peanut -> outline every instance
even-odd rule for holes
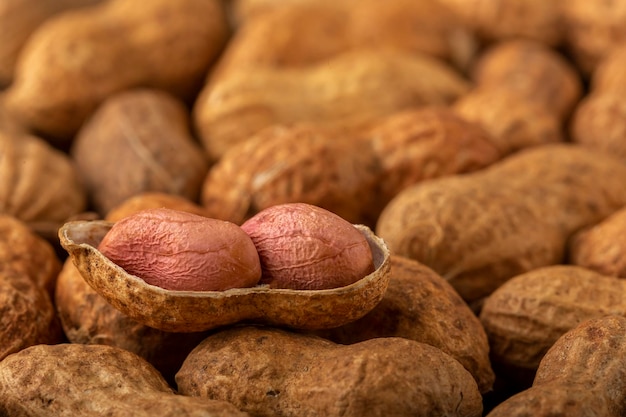
[[[65,417],[76,415],[97,417],[105,415],[118,417],[130,415],[144,417],[157,415],[164,416],[199,417],[207,416],[224,417],[245,417],[249,415],[226,402],[177,395],[158,372],[142,358],[123,349],[100,345],[58,344],[32,346],[8,357],[0,363],[0,415],[19,417],[23,416],[50,415]]]
[[[480,317],[490,342],[492,360],[495,367],[508,370],[508,375],[515,376],[522,381],[535,372],[542,358],[559,337],[585,320],[600,317],[607,314],[626,316],[626,281],[608,277],[582,267],[571,265],[557,265],[537,269],[515,277],[504,284],[486,299]]]
[[[609,315],[584,321],[560,337],[545,355],[539,365],[532,387],[513,396],[502,403],[489,413],[487,417],[563,416],[572,417],[600,416],[607,417],[618,417],[626,414],[626,385],[623,377],[626,371],[623,359],[626,352],[626,317]]]
[[[201,84],[206,72],[217,57],[228,37],[228,27],[221,2],[217,0],[183,0],[173,3],[168,0],[156,0],[141,4],[119,0],[112,0],[64,13],[48,20],[34,32],[22,50],[16,66],[14,82],[8,88],[7,107],[24,125],[53,139],[61,144],[68,144],[88,116],[111,94],[138,86],[161,89],[184,99],[192,98]]]
[[[527,149],[479,171],[461,176],[437,179],[418,184],[401,192],[385,208],[377,222],[377,234],[385,240],[393,253],[421,261],[449,280],[467,302],[480,300],[512,277],[535,268],[562,262],[568,237],[582,227],[598,222],[626,204],[626,166],[616,159],[572,145],[554,144]]]
[[[257,417],[310,417],[319,416],[338,417],[385,416],[406,417],[435,416],[480,417],[482,412],[482,400],[473,378],[459,363],[437,348],[402,338],[378,338],[347,346],[337,344],[314,336],[298,334],[271,328],[238,327],[218,332],[208,337],[191,352],[176,376],[178,390],[184,395],[224,400]]]
[[[261,284],[269,284],[271,288],[278,288],[316,290],[341,287],[352,284],[374,271],[372,253],[365,237],[348,222],[335,214],[319,207],[303,203],[291,203],[270,207],[258,213],[240,226],[251,238],[259,254],[262,270]]]
[[[202,182],[208,169],[208,163],[200,146],[193,137],[189,129],[189,112],[182,101],[164,91],[152,89],[133,89],[109,96],[80,129],[70,149],[70,154],[97,211],[103,215],[123,201],[141,192],[156,191],[179,195],[194,201],[198,196]],[[111,153],[117,157],[111,158]]]
[[[148,283],[168,290],[185,291],[220,291],[232,288],[250,287],[256,285],[261,275],[259,258],[254,245],[248,236],[235,224],[175,210],[162,208],[142,211],[121,220],[114,225],[97,248],[113,262],[123,268],[129,273],[140,277]]]
[[[388,285],[390,265],[389,252],[384,242],[367,227],[360,225],[353,226],[365,237],[372,253],[375,271],[351,285],[323,291],[307,290],[272,289],[267,286],[257,286],[249,288],[235,288],[224,291],[169,291],[148,284],[137,276],[129,274],[95,248],[114,225],[110,222],[96,221],[73,221],[65,224],[59,231],[60,244],[69,252],[71,258],[85,280],[112,305],[136,321],[161,330],[177,332],[196,332],[245,321],[251,321],[303,329],[319,329],[336,327],[358,319],[371,310],[380,302]]]
[[[489,346],[486,334],[479,320],[450,284],[429,268],[414,260],[391,255],[391,275],[388,288],[381,302],[370,312],[360,319],[337,328],[318,331],[314,333],[340,344],[352,344],[379,337],[401,337],[434,346],[456,359],[474,376],[481,393],[487,393],[493,388],[494,376],[489,357]]]
[[[451,66],[440,60],[424,54],[402,52],[392,48],[377,48],[371,47],[353,50],[332,56],[327,60],[299,68],[260,68],[250,71],[243,69],[221,72],[210,78],[193,106],[194,123],[201,140],[211,159],[218,159],[231,147],[246,140],[249,136],[272,124],[290,124],[304,122],[331,126],[360,123],[410,107],[432,104],[447,105],[469,89],[468,82]]]

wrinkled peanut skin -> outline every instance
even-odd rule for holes
[[[261,283],[268,284],[273,288],[281,288],[315,290],[342,287],[353,283],[366,276],[374,270],[371,250],[365,238],[352,224],[335,214],[319,207],[303,203],[293,203],[273,206],[260,212],[245,222],[241,227],[252,238],[260,257],[263,272]]]
[[[250,287],[256,285],[261,275],[261,269],[257,252],[253,243],[240,227],[233,223],[209,218],[171,209],[160,208],[141,211],[116,223],[97,248],[108,258],[131,274],[138,276],[148,283],[168,290],[189,291],[220,291],[232,288]]]

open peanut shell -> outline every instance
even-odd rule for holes
[[[384,242],[365,226],[355,225],[368,241],[373,255],[375,271],[354,283],[340,288],[317,290],[272,289],[267,286],[231,289],[224,291],[172,291],[148,284],[140,278],[127,272],[104,256],[96,247],[114,223],[103,221],[72,221],[62,226],[59,231],[60,242],[87,283],[113,306],[136,321],[164,331],[179,332],[197,332],[240,322],[261,323],[303,329],[320,329],[337,327],[359,319],[374,308],[384,296],[390,277],[389,251]]]

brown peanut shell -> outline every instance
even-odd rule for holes
[[[581,97],[583,91],[582,80],[574,65],[556,51],[541,43],[528,40],[517,39],[500,42],[494,45],[481,54],[473,68],[473,80],[484,89],[504,89],[513,96],[525,101],[540,105],[547,111],[556,115],[562,120],[567,118]]]
[[[587,76],[591,75],[597,66],[610,52],[613,48],[618,47],[626,41],[626,3],[620,1],[598,2],[591,2],[584,0],[570,0],[559,3],[564,23],[565,48],[582,73]]]
[[[120,0],[112,0],[64,13],[48,20],[30,37],[17,62],[14,81],[7,92],[7,106],[24,125],[63,144],[69,143],[87,117],[111,94],[134,87],[146,87],[160,89],[190,101],[202,84],[207,71],[217,57],[227,39],[229,30],[221,1],[215,0],[155,0],[142,4]]]
[[[510,278],[541,266],[562,263],[567,240],[578,229],[596,223],[626,205],[626,166],[618,160],[575,145],[553,144],[526,149],[474,173],[422,182],[401,192],[386,206],[378,220],[376,231],[386,242],[393,253],[415,259],[432,268],[450,282],[466,301],[474,301],[488,295]]]
[[[571,240],[569,247],[569,262],[595,271],[604,275],[626,278],[626,209],[621,209],[599,223],[577,232]]]
[[[475,171],[494,163],[502,157],[493,137],[477,123],[466,120],[447,107],[433,106],[424,107],[400,111],[372,122],[370,127],[362,134],[370,142],[380,164],[380,172],[374,197],[381,209],[402,190],[419,182],[435,178]],[[362,152],[362,146],[356,152]],[[376,218],[381,213],[377,211]]]
[[[158,372],[140,357],[123,349],[100,345],[59,344],[34,346],[8,357],[0,363],[0,415],[19,417],[51,415],[60,417],[81,416],[100,416],[121,417],[130,415],[140,417],[146,416],[181,417],[245,417],[249,415],[226,402],[177,395]]]
[[[172,382],[175,374],[190,351],[208,335],[204,332],[184,333],[175,333],[165,332],[142,324],[130,318],[112,306],[85,281],[70,259],[67,259],[58,277],[55,294],[55,304],[65,334],[70,343],[89,344],[100,344],[118,347],[137,354],[154,366],[168,381]]]
[[[424,54],[411,54],[394,49],[369,47],[338,54],[325,61],[300,68],[259,68],[252,71],[241,69],[220,73],[218,77],[210,78],[194,104],[193,114],[195,126],[202,142],[211,159],[217,159],[233,146],[246,140],[253,134],[270,125],[307,122],[333,126],[360,123],[410,107],[432,104],[439,105],[449,104],[468,90],[469,84],[456,70],[442,61]]]
[[[481,312],[480,318],[490,341],[492,360],[498,365],[527,374],[534,372],[545,354],[558,338],[585,320],[596,318],[609,314],[616,314],[626,317],[626,281],[605,276],[582,267],[571,265],[560,265],[540,268],[515,277],[503,285],[486,299]]]
[[[27,223],[34,229],[45,228],[49,223],[58,226],[72,216],[81,212],[85,209],[87,202],[86,192],[78,177],[76,168],[70,158],[38,137],[4,131],[0,130],[0,196],[0,213],[11,215]]]
[[[0,362],[9,355],[33,345],[42,344],[51,344],[60,343],[63,339],[60,325],[53,305],[47,292],[33,281],[24,271],[17,270],[10,268],[2,268],[0,272]]]
[[[478,86],[458,99],[452,106],[453,110],[462,118],[479,125],[489,134],[499,151],[504,155],[534,146],[560,142],[565,140],[562,120],[557,115],[546,111],[543,105],[522,98],[505,88],[491,88]]]
[[[491,391],[494,381],[494,377],[489,358],[489,346],[486,334],[478,318],[448,282],[426,266],[414,260],[398,256],[391,255],[391,276],[385,296],[377,306],[363,317],[351,323],[332,329],[316,331],[315,334],[341,344],[352,344],[379,337],[401,337],[434,346],[453,357],[463,365],[474,377],[482,394]]]
[[[51,244],[33,232],[26,224],[11,216],[5,215],[0,215],[0,270],[7,269],[22,272],[51,296],[53,295],[55,284],[61,265]]]
[[[409,53],[427,54],[464,68],[474,54],[476,47],[474,36],[447,8],[440,5],[438,0],[387,0],[383,2],[376,0],[334,0],[305,0],[301,1],[284,1],[274,4],[268,2],[234,1],[233,15],[237,29],[220,60],[219,71],[227,71],[231,68],[248,68],[253,70],[259,67],[300,67],[323,61],[337,54],[365,46],[390,46]]]
[[[610,93],[622,95],[626,92],[626,45],[615,46],[599,63],[592,74],[590,88],[593,93]]]
[[[440,0],[444,6],[448,7],[465,25],[473,30],[484,42],[488,43],[506,39],[519,38],[531,39],[552,46],[560,45],[563,35],[563,28],[559,6],[559,2],[551,2],[539,0]]]
[[[604,92],[602,93],[592,93],[581,100],[576,109],[572,119],[570,128],[572,141],[583,146],[617,157],[626,163],[626,142],[624,138],[626,134],[626,102],[621,94],[616,94],[612,92]]]
[[[626,413],[626,388],[623,375],[626,371],[623,359],[626,352],[626,317],[610,315],[602,317],[586,320],[559,338],[545,355],[540,364],[532,387],[508,399],[496,407],[487,417],[535,417],[552,416],[585,417],[589,416],[620,417]]]
[[[269,328],[239,327],[218,332],[208,337],[188,356],[176,377],[178,389],[184,395],[206,397],[227,401],[257,417],[312,417],[316,416],[339,417],[381,417],[385,416],[404,417],[438,416],[479,417],[482,413],[482,400],[473,377],[455,360],[435,347],[402,338],[378,338],[347,346],[336,344],[318,337]]]
[[[0,35],[0,88],[11,83],[16,62],[22,48],[32,33],[44,22],[56,14],[71,9],[96,3],[101,0],[58,0],[52,1],[30,0],[4,0],[0,5],[0,25],[3,29]]]
[[[229,150],[209,171],[202,188],[201,201],[210,216],[240,224],[256,213],[273,205],[298,202],[308,203],[333,212],[352,223],[374,224],[375,212],[371,209],[378,197],[373,192],[379,177],[377,158],[370,146],[364,141],[358,141],[353,133],[341,130],[327,129],[312,125],[275,126],[265,129]]]
[[[359,318],[375,307],[382,298],[388,285],[390,264],[388,251],[384,242],[364,226],[355,225],[367,238],[373,255],[375,271],[353,284],[340,288],[324,290],[301,290],[271,289],[265,285],[246,289],[232,289],[220,292],[202,291],[191,292],[181,291],[170,291],[149,285],[139,278],[129,274],[102,255],[96,248],[99,242],[113,224],[106,222],[67,222],[59,231],[61,244],[69,253],[84,279],[101,295],[115,307],[135,320],[160,330],[176,332],[198,332],[242,321],[251,321],[307,329],[336,327]]]
[[[157,191],[180,195],[192,201],[196,200],[208,168],[208,164],[201,147],[192,136],[189,127],[189,114],[184,104],[174,96],[155,89],[134,89],[111,95],[95,112],[78,133],[71,147],[71,155],[96,210],[102,215],[132,196],[147,191]]]

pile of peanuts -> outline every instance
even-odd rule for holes
[[[621,355],[626,349],[626,205],[626,1],[450,0],[1,0],[0,15],[0,416],[343,416],[626,416],[626,366]],[[130,242],[101,242],[103,230],[129,224]],[[177,326],[181,316],[206,323],[206,316],[228,318],[211,327]],[[194,275],[199,268],[213,268],[218,285],[205,286]],[[289,212],[272,209],[306,206],[307,232]],[[151,274],[162,289],[128,276]],[[64,235],[84,239],[69,251]],[[193,277],[179,287],[176,274]],[[175,253],[163,252],[174,241]]]

